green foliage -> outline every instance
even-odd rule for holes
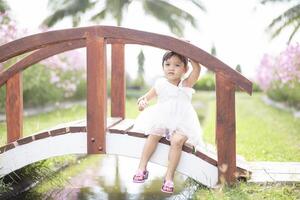
[[[240,73],[242,73],[241,65],[239,64],[238,64],[235,69],[237,71]]]
[[[286,84],[284,85],[274,82],[274,83],[271,88],[270,88],[266,91],[268,96],[269,97],[274,100],[277,101],[285,103],[289,106],[294,107],[298,109],[300,109],[300,83],[296,81],[295,81],[292,87],[291,86]]]
[[[262,90],[256,82],[253,82],[252,89],[253,92],[262,92]]]
[[[65,100],[73,100],[71,99],[80,100],[86,98],[86,79],[83,71],[74,70],[70,70],[66,71],[58,69],[52,69],[41,64],[36,64],[23,71],[22,75],[23,83],[23,97],[24,107],[32,107],[45,105],[51,103],[59,102]],[[5,84],[0,89],[0,112],[4,112],[5,104]],[[51,79],[53,75],[59,77],[57,82],[53,82]]]
[[[48,103],[50,103],[61,100],[63,98],[64,94],[63,90],[59,88],[58,88],[53,84],[50,81],[51,78],[50,69],[44,67],[43,65],[38,64],[31,67],[24,71],[23,76],[23,90],[24,106],[31,106],[44,105]]]
[[[8,11],[9,9],[10,11],[10,8],[5,0],[0,0],[0,12],[3,13]]]
[[[132,99],[137,99],[146,93],[147,92],[146,90],[148,89],[144,88],[146,89],[135,90],[137,89],[127,89],[126,92],[126,98],[130,99],[134,98]]]
[[[211,48],[211,53],[210,51],[211,55],[216,56],[217,54],[216,48],[214,44],[213,44]]]
[[[79,100],[86,99],[87,89],[87,84],[85,79],[81,79],[78,84],[76,88],[76,90],[71,98],[77,100]],[[110,84],[107,86],[110,88]],[[109,89],[108,89],[109,92],[111,90]],[[108,83],[110,83],[109,81]]]
[[[202,76],[202,78],[200,75],[200,78],[194,86],[194,89],[197,90],[201,90],[208,91],[215,90],[215,74],[211,73],[207,73]]]
[[[6,94],[6,90],[5,86],[2,86],[0,89],[0,113],[4,113],[5,111]]]
[[[141,88],[143,88],[145,86],[144,73],[144,67],[145,57],[143,51],[141,50],[138,56],[138,73],[137,73],[138,75],[134,83],[135,86]]]
[[[288,39],[288,43],[290,43],[293,38],[298,31],[299,31],[300,23],[299,19],[300,13],[300,5],[299,1],[293,1],[294,3],[289,2],[292,0],[261,0],[262,5],[263,4],[270,3],[284,3],[288,4],[288,2],[291,6],[286,10],[274,19],[272,21],[268,26],[267,29],[271,34],[272,39],[279,36],[284,30],[286,30],[290,31],[290,35]]]
[[[138,76],[135,80],[130,83],[129,87],[133,89],[139,90],[143,89],[145,85],[144,78],[142,76]]]

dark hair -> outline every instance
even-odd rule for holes
[[[169,59],[173,56],[177,56],[184,64],[185,68],[186,66],[187,68],[188,60],[186,57],[179,54],[175,52],[171,51],[167,51],[164,55],[162,61],[162,67],[164,63],[164,62]]]

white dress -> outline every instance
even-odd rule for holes
[[[154,88],[157,94],[157,103],[144,109],[137,118],[135,122],[134,129],[147,135],[151,134],[155,135],[159,135],[170,139],[170,136],[175,132],[187,136],[188,140],[186,141],[194,146],[203,144],[202,135],[202,130],[196,113],[191,103],[192,95],[195,92],[193,88],[187,87],[182,87],[182,80],[177,87],[165,78],[159,78],[155,83]]]

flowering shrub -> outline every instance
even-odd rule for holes
[[[79,99],[85,97],[85,85],[86,81],[85,74],[85,57],[82,51],[74,50],[53,56],[27,69],[23,73],[23,88],[24,102],[25,106],[32,106],[44,104],[51,102],[59,101],[65,98],[75,98]],[[10,18],[8,13],[0,13],[0,45],[1,45],[22,37],[28,35],[28,31],[19,29],[16,22]],[[0,64],[0,72],[11,66],[12,64],[16,63],[19,59],[24,57],[26,55],[22,55]],[[3,112],[5,100],[5,87],[0,87],[0,112]],[[41,28],[41,32],[48,31],[44,28]]]
[[[257,81],[261,88],[266,92],[268,96],[274,100],[281,101],[285,102],[292,106],[300,108],[300,44],[298,43],[293,45],[289,45],[283,52],[276,56],[264,55],[262,59],[259,67],[257,73]]]
[[[56,55],[42,61],[41,64],[45,65],[46,66],[50,69],[50,82],[56,86],[64,91],[64,97],[68,98],[73,96],[82,80],[85,80],[85,73],[83,73],[85,69],[85,57],[81,52],[77,50],[73,50],[73,51],[66,52],[62,54]]]

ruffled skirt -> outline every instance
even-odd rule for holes
[[[163,103],[158,103],[154,105],[150,106],[140,113],[135,122],[134,129],[136,131],[141,132],[147,135],[151,134],[154,135],[158,135],[170,139],[173,133],[177,133],[185,136],[188,138],[187,142],[195,146],[203,144],[202,133],[202,129],[198,119],[197,114],[191,104],[182,104],[179,107],[176,102],[165,102]]]

